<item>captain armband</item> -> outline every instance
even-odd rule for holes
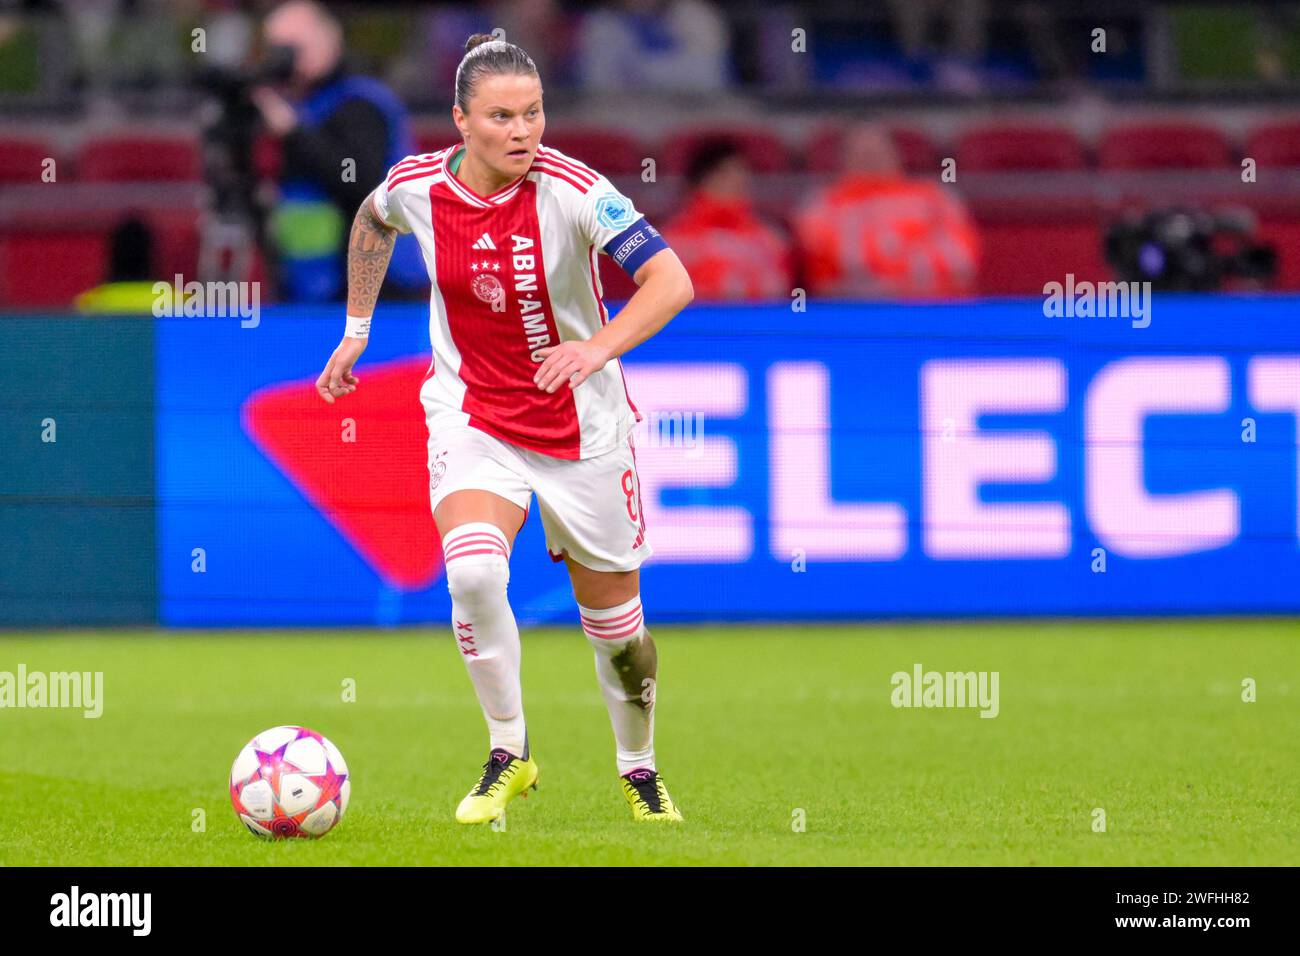
[[[629,276],[633,276],[642,265],[660,251],[669,247],[657,229],[643,217],[605,244],[604,250]]]

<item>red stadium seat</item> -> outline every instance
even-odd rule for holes
[[[927,134],[918,128],[890,126],[891,136],[905,170],[912,174],[930,174],[938,169],[938,152]],[[841,165],[840,149],[844,128],[841,124],[823,128],[810,139],[805,148],[806,165],[809,172],[826,173],[838,171]]]
[[[957,168],[963,172],[992,172],[1018,170],[1041,171],[1059,171],[1078,170],[1086,167],[1086,154],[1082,142],[1071,130],[1061,127],[1033,126],[988,126],[966,131],[959,139],[956,148]]]
[[[766,130],[747,127],[694,127],[677,131],[667,137],[657,152],[664,170],[676,174],[684,173],[692,155],[701,143],[718,136],[730,137],[738,142],[755,171],[761,173],[781,173],[791,170],[790,152],[783,140]]]
[[[1253,158],[1259,166],[1272,167],[1300,167],[1300,122],[1266,124],[1256,128],[1249,137],[1244,155]]]
[[[0,300],[6,307],[61,308],[70,305],[76,296],[104,280],[108,258],[108,235],[100,229],[74,230],[49,230],[42,228],[16,232],[0,231]]]
[[[40,183],[43,170],[44,160],[55,156],[51,146],[45,141],[33,138],[0,139],[0,182],[9,184]]]
[[[543,137],[543,145],[553,148],[580,161],[606,176],[640,174],[643,160],[652,153],[635,138],[617,131],[589,128],[558,128],[553,131],[548,127]]]
[[[199,142],[196,137],[153,134],[115,134],[89,140],[82,146],[78,166],[79,178],[86,182],[198,181],[203,177]]]
[[[154,274],[160,277],[169,278],[177,274],[192,276],[197,272],[200,249],[200,216],[197,209],[177,209],[173,210],[153,210],[146,218],[146,223],[153,234],[153,264]]]
[[[909,127],[891,127],[891,135],[898,150],[905,169],[910,173],[919,174],[933,174],[939,167],[938,151],[929,136],[921,130]]]
[[[1105,170],[1204,169],[1225,167],[1233,164],[1232,150],[1227,138],[1218,129],[1194,123],[1168,122],[1123,125],[1109,130],[1103,138],[1098,151],[1099,165]]]

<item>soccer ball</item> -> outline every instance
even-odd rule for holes
[[[280,726],[260,733],[243,748],[232,766],[230,778],[230,795],[234,810],[246,827],[257,836],[272,839],[322,837],[339,822],[347,808],[350,792],[350,781],[346,764],[339,750],[321,734],[300,726]]]

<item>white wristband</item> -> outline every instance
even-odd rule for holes
[[[346,320],[345,337],[362,338],[368,338],[371,321],[371,316],[360,317],[348,314]]]

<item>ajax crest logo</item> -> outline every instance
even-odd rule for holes
[[[504,312],[506,308],[506,290],[498,277],[492,273],[500,270],[500,262],[471,262],[471,270],[474,274],[471,279],[471,291],[479,300],[491,305],[493,311]]]
[[[631,207],[629,201],[621,196],[611,194],[602,197],[597,201],[596,208],[598,222],[607,228],[622,229],[631,224]]]

